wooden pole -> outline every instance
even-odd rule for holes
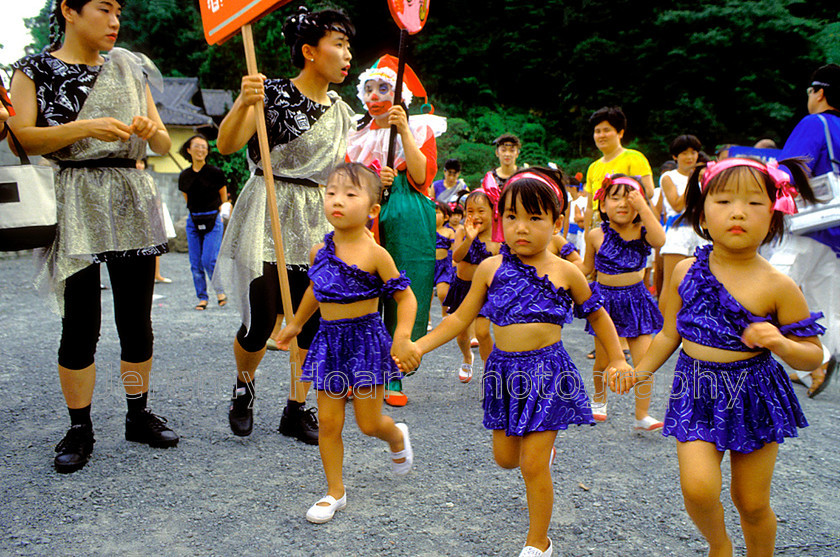
[[[401,29],[400,34],[398,57],[398,69],[394,92],[394,105],[402,104],[402,93],[405,64],[405,53],[408,36],[408,31]],[[397,131],[395,124],[390,126],[389,143],[386,164],[389,168],[394,168],[395,151]]]
[[[270,150],[267,133],[264,107],[255,105],[256,127],[259,144],[261,162],[266,188],[266,201],[269,213],[280,287],[283,312],[287,323],[292,319],[293,314],[289,283],[284,252],[272,170],[270,162]],[[254,75],[258,73],[251,23],[241,27],[246,59],[248,75]],[[297,385],[300,377],[301,367],[300,357],[297,340],[293,339],[289,352],[291,370],[290,399],[298,400]]]

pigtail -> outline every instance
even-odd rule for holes
[[[703,214],[704,198],[700,182],[702,175],[706,168],[706,164],[701,163],[697,165],[689,178],[684,194],[685,208],[684,213],[675,222],[676,227],[686,222],[691,224],[696,233],[705,239],[711,241],[711,238],[706,229],[701,227],[701,221]]]
[[[801,198],[810,203],[822,203],[828,201],[817,199],[810,184],[810,174],[805,159],[798,157],[778,161],[779,167],[785,167],[791,177],[791,181]]]

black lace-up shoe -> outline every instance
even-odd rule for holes
[[[126,440],[136,442],[147,444],[151,447],[158,448],[164,448],[173,447],[178,445],[179,437],[176,433],[166,426],[167,420],[150,412],[145,408],[142,412],[128,413],[126,416],[126,429],[125,436]]]
[[[71,473],[80,469],[85,466],[89,459],[95,442],[92,426],[88,425],[73,425],[67,432],[64,438],[56,445],[55,450],[57,454],[54,461],[54,465],[57,472],[62,473]]]
[[[283,435],[296,438],[305,443],[312,445],[317,445],[319,428],[315,408],[311,408],[297,411],[290,410],[289,406],[285,406],[278,430]]]
[[[253,427],[253,395],[249,396],[246,386],[234,390],[229,409],[229,425],[234,435],[243,437],[248,436],[252,433]]]

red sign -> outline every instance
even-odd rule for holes
[[[424,26],[428,17],[429,6],[430,0],[387,0],[392,16],[400,28],[405,30],[412,34],[418,33]]]
[[[205,37],[209,44],[220,44],[239,32],[241,27],[254,21],[289,2],[291,0],[199,0]]]

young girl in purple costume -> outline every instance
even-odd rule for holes
[[[456,311],[468,293],[475,270],[482,261],[499,253],[500,243],[492,241],[493,203],[484,191],[477,190],[468,195],[465,202],[466,218],[463,229],[456,233],[452,253],[453,260],[456,264],[456,271],[452,279],[448,293],[443,303],[450,313]],[[458,372],[460,382],[467,383],[472,379],[474,358],[470,346],[471,336],[469,330],[464,330],[457,337],[457,342],[465,360]],[[482,359],[486,359],[492,349],[492,344],[488,333],[480,340],[479,351]]]
[[[393,471],[399,476],[408,473],[414,460],[406,424],[398,424],[381,413],[386,383],[399,372],[391,356],[408,359],[416,367],[420,358],[413,358],[408,351],[417,305],[404,272],[400,273],[388,252],[374,241],[365,225],[380,212],[381,181],[373,171],[356,162],[338,165],[329,178],[324,195],[325,216],[335,230],[310,250],[310,284],[293,319],[280,333],[277,343],[284,350],[318,308],[321,313],[320,324],[302,368],[302,381],[313,381],[316,388],[320,420],[319,447],[328,486],[327,495],[315,503],[305,515],[310,522],[321,523],[329,521],[336,511],[346,507],[346,495],[342,476],[343,454],[342,430],[344,423],[348,388],[353,388],[353,401],[357,424],[363,433],[386,441],[390,445]],[[397,323],[393,343],[377,310],[380,296],[393,296],[397,304]]]
[[[796,211],[788,175],[775,164],[735,158],[697,168],[689,179],[685,217],[699,234],[714,243],[676,265],[665,311],[665,325],[637,367],[637,379],[642,380],[658,369],[682,342],[663,434],[676,437],[681,484],[686,510],[710,546],[709,556],[732,556],[732,544],[726,532],[720,494],[722,481],[720,465],[726,449],[731,452],[731,496],[740,516],[748,556],[773,555],[777,521],[770,504],[770,487],[779,444],[807,423],[785,372],[771,355],[771,351],[794,369],[811,370],[821,362],[822,350],[817,336],[825,330],[815,322],[822,314],[810,314],[804,296],[793,281],[776,270],[758,254],[759,246],[783,234],[783,214]],[[795,160],[784,161],[802,197],[811,202],[814,197],[802,166]]]
[[[576,266],[550,253],[548,247],[552,237],[562,226],[558,185],[544,172],[534,168],[512,174],[502,191],[498,206],[502,219],[505,241],[500,254],[484,260],[475,271],[469,292],[457,310],[431,332],[416,342],[417,349],[424,354],[443,344],[467,328],[480,312],[493,323],[496,344],[486,362],[484,378],[484,427],[493,430],[493,449],[496,462],[504,468],[520,468],[525,483],[529,510],[529,529],[522,555],[551,556],[552,548],[547,534],[552,512],[553,492],[549,463],[557,432],[571,424],[593,424],[589,401],[579,373],[563,346],[561,339],[562,326],[573,309],[578,317],[587,317],[610,357],[610,373],[630,369],[624,359],[614,327],[599,298],[593,295],[585,278]]]
[[[434,278],[434,284],[437,291],[437,295],[442,305],[443,317],[447,313],[444,301],[448,293],[451,280],[454,272],[451,247],[455,237],[455,232],[452,228],[447,226],[451,211],[445,203],[436,200],[436,254]]]
[[[596,281],[591,284],[593,291],[603,295],[605,308],[612,318],[619,336],[627,339],[633,361],[638,362],[651,343],[652,335],[661,329],[663,320],[655,301],[643,283],[644,269],[652,247],[660,247],[665,242],[665,232],[644,196],[644,188],[638,180],[622,174],[616,174],[605,178],[594,199],[598,200],[602,225],[587,232],[583,271],[586,276],[594,269],[598,271]],[[595,343],[593,414],[597,421],[605,421],[607,417],[607,404],[603,370],[607,362],[604,349],[596,338]],[[635,430],[650,431],[662,428],[664,423],[648,415],[652,383],[636,386],[635,398]],[[586,326],[587,333],[594,334],[592,327]]]

